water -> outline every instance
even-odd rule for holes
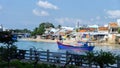
[[[17,40],[19,41],[14,44],[18,47],[18,49],[30,50],[28,49],[33,48],[41,51],[42,49],[44,51],[49,50],[53,52],[61,52],[62,51],[63,52],[65,50],[59,50],[57,44],[55,43],[41,42],[25,41],[26,40]],[[107,51],[111,51],[112,52],[120,55],[120,45],[100,45],[98,46],[99,45],[95,46],[94,50],[92,51],[101,51],[99,50]],[[82,52],[80,51],[75,51],[76,52]],[[74,52],[74,51],[73,51],[73,52]]]
[[[44,42],[37,42],[31,41],[20,40],[14,44],[19,48],[17,49],[21,49],[30,50],[28,49],[33,48],[39,50],[43,50],[44,51],[49,50],[54,52],[58,51],[58,48],[56,43],[52,43]]]

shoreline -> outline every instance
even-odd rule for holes
[[[38,42],[50,42],[55,43],[59,40],[54,39],[56,40],[46,39],[42,39],[38,38],[40,39],[27,38],[22,38],[21,40],[33,41]],[[63,43],[68,43],[66,44],[71,43],[75,42],[76,41],[70,40],[63,40]]]
[[[30,38],[23,38],[20,40],[24,40],[37,42],[44,42],[55,43],[59,40],[54,39],[56,40],[47,39],[43,39],[37,38],[36,39]],[[101,42],[103,43],[99,42],[91,41],[91,44],[92,42],[95,46],[99,45],[103,46],[101,45],[120,45],[118,44],[111,43],[105,42]],[[71,44],[72,43],[76,44],[76,41],[74,40],[63,40],[63,43],[67,44]]]

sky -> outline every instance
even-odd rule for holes
[[[2,26],[9,29],[22,29],[26,28],[32,30],[36,27],[38,27],[40,23],[45,22],[49,22],[56,26],[59,25],[71,27],[75,27],[78,22],[81,24],[79,25],[95,25],[93,24],[99,25],[103,25],[107,24],[111,22],[116,22],[118,18],[119,20],[120,18],[120,0],[0,0],[0,24],[4,25]]]

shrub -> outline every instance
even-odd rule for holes
[[[97,56],[95,56],[96,60],[95,58],[95,62],[99,64],[100,68],[103,68],[105,64],[106,65],[109,66],[109,64],[114,64],[116,61],[116,55],[110,52],[105,52],[101,50],[101,51],[97,53]]]
[[[88,63],[93,63],[93,62],[98,64],[100,67],[100,68],[104,68],[104,65],[110,66],[108,65],[113,64],[117,61],[116,60],[117,56],[114,54],[110,52],[105,52],[101,50],[100,52],[89,52],[85,53],[88,55],[86,55]]]

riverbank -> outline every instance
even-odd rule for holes
[[[21,40],[33,41],[38,42],[46,42],[55,43],[59,40],[56,39],[54,40],[48,39],[42,39],[38,38],[40,39],[36,38],[38,39],[28,38],[22,38]],[[67,44],[75,42],[74,40],[62,40],[64,41],[62,42]]]
[[[56,43],[57,40],[55,39],[56,40],[46,39],[35,38],[37,39],[29,38],[22,38],[21,40],[33,41],[38,42],[45,42]],[[99,45],[119,45],[117,44],[105,42],[101,42],[93,41],[89,41],[92,43],[96,46]],[[72,40],[63,40],[63,43],[68,44],[72,44],[70,43],[76,44],[76,41],[71,39]]]

